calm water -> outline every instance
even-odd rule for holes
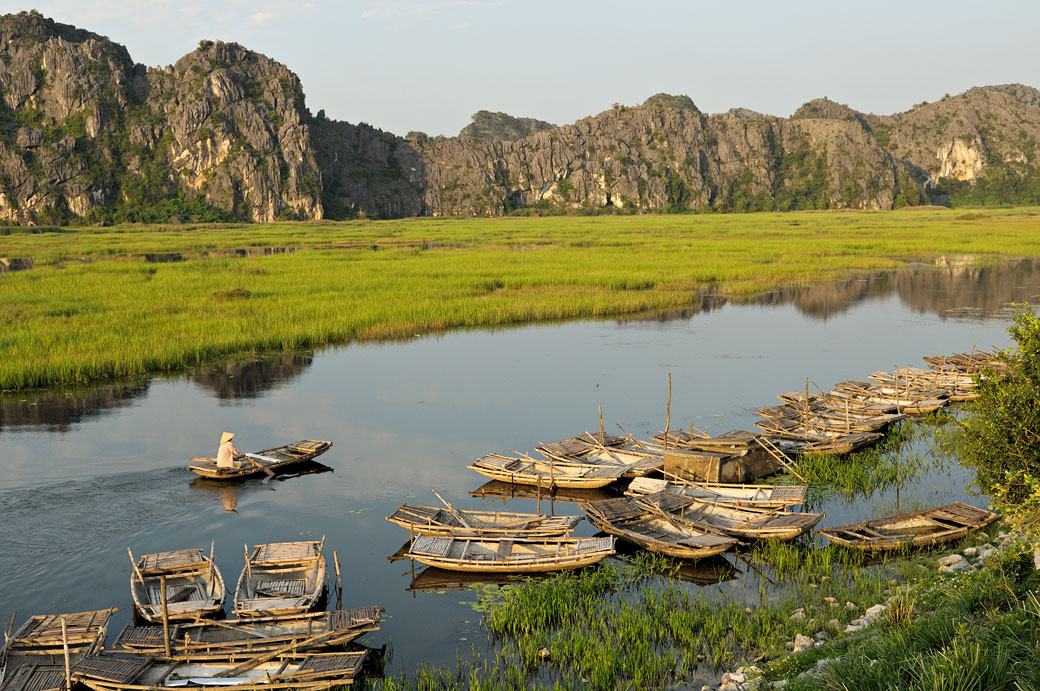
[[[431,488],[459,507],[534,511],[534,499],[493,500],[469,495],[485,482],[465,465],[487,451],[521,450],[598,427],[597,406],[601,403],[609,432],[618,424],[642,438],[664,428],[668,373],[673,376],[672,423],[720,432],[753,425],[755,408],[774,403],[776,394],[803,387],[806,377],[823,387],[879,369],[921,364],[921,355],[1007,346],[1007,305],[1040,296],[1040,262],[1024,261],[988,269],[936,269],[893,272],[814,288],[784,290],[740,306],[711,298],[683,313],[652,318],[450,333],[398,344],[356,345],[276,360],[215,367],[177,379],[156,379],[84,389],[0,395],[0,523],[4,536],[0,559],[0,622],[18,615],[119,606],[112,634],[130,619],[128,546],[135,554],[216,543],[218,564],[231,583],[241,569],[243,544],[325,536],[343,564],[344,607],[378,604],[387,609],[383,629],[364,640],[375,647],[392,640],[392,669],[411,669],[421,659],[444,664],[486,642],[468,592],[448,588],[439,575],[412,569],[408,561],[387,561],[408,535],[383,519],[402,502],[437,504]],[[226,488],[197,481],[184,467],[189,456],[214,454],[221,430],[236,431],[239,449],[254,450],[304,438],[332,439],[336,446],[319,459],[332,470],[262,484],[258,479]],[[940,503],[963,498],[967,480],[961,471],[934,470],[901,491],[901,503]],[[895,508],[893,491],[851,502],[838,498],[823,500],[824,526],[861,519]],[[737,592],[749,585],[741,565],[723,561],[685,570],[691,588]],[[579,513],[573,502],[541,505],[558,513]]]

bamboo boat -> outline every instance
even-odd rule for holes
[[[5,631],[5,644],[0,650],[0,687],[5,691],[64,691],[67,687],[65,653],[67,648],[70,664],[78,662],[81,658],[99,652],[104,644],[109,621],[116,608],[73,613],[40,615],[32,616],[14,632]]]
[[[794,391],[781,394],[777,397],[784,403],[800,406],[805,406],[807,401],[810,406],[822,409],[827,409],[842,413],[847,410],[851,413],[867,416],[881,415],[896,413],[897,406],[893,404],[862,400],[836,390],[807,395],[804,391]]]
[[[149,622],[160,622],[163,618],[163,585],[165,585],[165,606],[169,621],[179,621],[218,616],[223,612],[225,601],[225,584],[221,573],[214,560],[212,552],[207,556],[199,547],[144,555],[135,561],[130,553],[133,568],[130,575],[130,588],[137,617]]]
[[[663,451],[659,448],[615,435],[603,435],[602,440],[588,432],[581,435],[550,443],[542,443],[534,448],[537,452],[559,464],[579,466],[590,466],[623,467],[625,471],[623,477],[641,477],[664,468]]]
[[[408,553],[409,557],[426,565],[456,571],[499,573],[544,572],[576,569],[593,564],[614,553],[614,538],[549,538],[538,540],[515,540],[510,538],[480,540],[445,537],[417,536]]]
[[[795,422],[808,429],[825,429],[843,433],[881,431],[890,425],[905,418],[906,414],[896,413],[865,415],[850,410],[844,411],[817,404],[807,406],[789,403],[760,408],[755,412],[768,421]]]
[[[73,676],[77,681],[96,691],[161,691],[178,687],[224,686],[244,691],[317,691],[350,684],[361,670],[366,651],[309,654],[299,659],[288,657],[267,658],[270,653],[239,663],[211,661],[205,662],[155,659],[149,656],[129,654],[103,654],[86,657],[72,667]]]
[[[817,525],[825,514],[819,513],[792,513],[780,511],[766,513],[741,509],[668,492],[661,492],[636,499],[637,504],[648,511],[659,513],[678,525],[687,525],[723,533],[737,538],[791,540],[807,532]]]
[[[854,432],[850,433],[814,431],[800,429],[794,425],[786,425],[761,420],[755,425],[772,437],[787,443],[777,445],[786,453],[829,453],[837,455],[847,454],[875,443],[884,437],[880,432]]]
[[[344,610],[315,613],[290,619],[264,618],[233,619],[220,622],[203,622],[173,625],[168,632],[172,659],[199,661],[239,661],[288,646],[297,654],[344,645],[369,632],[379,630],[382,610],[377,606]],[[119,633],[113,645],[125,651],[158,657],[165,656],[165,636],[161,626],[136,626],[129,624]]]
[[[491,479],[518,484],[536,485],[547,489],[562,488],[576,488],[591,489],[603,487],[615,481],[625,473],[625,468],[621,466],[582,466],[555,463],[551,460],[543,460],[526,457],[514,458],[492,453],[480,458],[467,467]]]
[[[568,534],[582,518],[578,516],[549,516],[542,514],[519,513],[469,510],[422,506],[404,504],[385,519],[415,534],[447,537],[496,538],[500,537],[531,538],[562,536]]]
[[[294,443],[250,453],[245,453],[239,467],[231,468],[218,468],[214,458],[192,457],[187,469],[203,477],[216,480],[234,480],[283,471],[295,465],[312,460],[332,447],[332,441],[303,440]]]
[[[988,368],[999,372],[1006,371],[1006,364],[997,358],[994,354],[983,351],[973,351],[969,353],[961,353],[943,356],[933,355],[924,357],[923,360],[933,369],[939,371],[953,371],[965,373],[981,373]]]
[[[947,393],[951,402],[973,401],[978,397],[977,386],[971,374],[955,372],[946,372],[910,367],[896,369],[892,372],[876,371],[867,377],[882,386],[885,390],[900,391],[907,389],[916,390],[935,390]]]
[[[903,389],[898,391],[891,387],[886,387],[875,383],[852,380],[848,380],[835,385],[835,394],[867,401],[889,404],[895,406],[898,412],[910,414],[923,414],[936,411],[948,404],[949,394],[938,390],[907,390]]]
[[[686,482],[681,482],[650,478],[637,478],[631,482],[625,493],[631,497],[643,496],[663,491],[667,491],[713,503],[741,508],[770,512],[804,504],[807,490],[806,485],[756,485]]]
[[[815,532],[831,541],[848,547],[872,551],[891,550],[907,547],[921,547],[958,539],[977,529],[987,526],[998,518],[997,513],[958,502],[938,507],[916,511],[850,524],[820,529]]]
[[[303,614],[317,607],[325,592],[326,580],[326,561],[322,551],[324,538],[320,541],[302,541],[271,543],[254,546],[253,551],[246,554],[246,564],[238,580],[234,596],[233,610],[238,617],[288,617]]]
[[[683,559],[698,559],[722,553],[736,545],[738,541],[734,538],[688,524],[678,523],[665,516],[637,505],[627,499],[617,498],[583,504],[581,507],[589,521],[599,529],[648,550]]]

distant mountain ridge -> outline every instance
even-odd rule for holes
[[[979,87],[892,115],[867,114],[823,98],[809,101],[787,119],[738,108],[719,114],[703,114],[687,95],[656,94],[637,107],[617,106],[566,126],[480,110],[457,137],[398,136],[367,125],[334,121],[308,110],[298,77],[285,66],[236,44],[205,41],[170,67],[158,69],[135,64],[126,49],[102,36],[48,19],[34,11],[0,16],[0,222],[21,223],[200,220],[255,220],[375,217],[672,211],[739,211],[825,208],[884,209],[926,203],[1040,203],[1040,91],[1019,84]]]

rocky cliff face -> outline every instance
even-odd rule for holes
[[[1037,150],[1040,139],[1040,91],[1018,85],[979,88],[891,116],[866,114],[825,99],[812,100],[787,119],[738,108],[716,115],[703,114],[689,97],[657,93],[637,108],[620,106],[565,126],[481,111],[458,137],[398,136],[370,127],[310,116],[297,76],[284,66],[235,44],[206,42],[172,66],[153,70],[134,63],[125,49],[100,36],[25,12],[0,17],[0,222],[166,221],[172,218],[270,220],[429,215],[497,215],[524,208],[534,212],[698,210],[735,211],[816,208],[884,209],[926,202],[951,184],[962,192],[1002,181],[1001,194],[1040,196]]]
[[[51,21],[34,12],[0,17],[0,85],[4,102],[0,110],[0,219],[20,223],[59,222],[126,205],[144,207],[159,201],[197,199],[234,217],[266,222],[281,217],[322,218],[319,175],[310,141],[307,112],[298,78],[285,67],[235,44],[207,43],[166,69],[147,69],[132,62],[125,49],[100,36]]]

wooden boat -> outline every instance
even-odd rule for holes
[[[65,691],[67,684],[65,673],[65,643],[68,650],[70,663],[75,663],[85,656],[97,653],[103,647],[110,618],[116,608],[73,613],[40,615],[32,616],[14,632],[5,632],[6,641],[0,652],[0,687],[5,691]]]
[[[315,608],[325,593],[326,579],[326,562],[322,550],[324,538],[320,541],[300,541],[271,543],[254,546],[253,551],[246,554],[246,564],[237,582],[234,598],[233,610],[238,617],[283,617],[303,614]]]
[[[875,443],[884,437],[881,433],[871,432],[855,432],[847,434],[836,432],[829,433],[803,430],[794,425],[779,424],[774,422],[761,421],[755,424],[773,438],[787,443],[777,445],[787,454],[808,453],[828,453],[838,455],[847,454]]]
[[[514,458],[492,453],[480,458],[467,467],[491,479],[518,484],[536,485],[549,490],[557,487],[590,489],[603,487],[617,480],[627,471],[623,466],[581,466],[555,463],[551,460],[542,460],[528,457]]]
[[[414,540],[408,553],[409,557],[424,564],[454,571],[487,572],[543,572],[575,569],[593,564],[614,553],[614,538],[548,538],[539,540],[489,539],[482,540],[445,537],[419,536]]]
[[[896,413],[896,405],[865,400],[854,397],[836,390],[832,390],[818,394],[811,394],[807,397],[805,391],[794,391],[781,394],[777,397],[785,403],[803,407],[808,400],[810,407],[825,408],[843,413],[846,409],[851,413],[868,416],[880,415]]]
[[[664,515],[672,522],[681,525],[686,524],[740,538],[761,539],[791,540],[811,530],[824,517],[823,513],[793,513],[780,511],[769,513],[741,509],[668,492],[659,493],[636,498],[636,503],[644,509]]]
[[[888,391],[919,390],[934,390],[947,393],[950,401],[969,401],[978,398],[977,384],[969,373],[947,372],[910,367],[896,369],[892,372],[877,371],[867,376]]]
[[[628,438],[615,435],[604,435],[602,440],[588,432],[581,435],[550,443],[542,443],[534,448],[537,452],[559,464],[582,466],[599,466],[614,467],[619,466],[625,468],[624,477],[641,477],[664,468],[664,458],[662,450],[647,444],[633,441]]]
[[[916,511],[850,524],[821,529],[814,532],[833,542],[849,547],[871,551],[890,550],[906,547],[918,547],[936,544],[960,538],[972,531],[987,526],[998,518],[997,513],[958,502],[938,507]]]
[[[636,478],[630,484],[625,494],[632,497],[643,496],[663,491],[667,491],[713,503],[747,509],[772,512],[803,504],[806,497],[807,485],[758,485],[680,482],[649,478]]]
[[[569,533],[582,518],[578,516],[549,516],[542,514],[465,510],[404,504],[385,519],[417,535],[492,538],[502,537],[531,538],[561,536]]]
[[[355,676],[360,672],[366,651],[307,654],[302,659],[287,657],[268,658],[270,653],[239,663],[208,661],[157,660],[149,656],[128,654],[102,654],[83,658],[72,668],[73,676],[77,681],[96,691],[164,691],[174,687],[226,686],[243,691],[316,691],[353,683]]]
[[[859,414],[851,410],[847,412],[817,404],[805,406],[791,403],[786,403],[781,405],[759,408],[756,413],[768,421],[793,422],[808,430],[826,430],[841,433],[881,431],[890,425],[905,418],[906,414],[894,413],[867,415]]]
[[[581,508],[590,522],[602,531],[615,535],[642,548],[670,556],[686,559],[697,559],[719,554],[739,543],[734,538],[687,524],[682,524],[637,505],[628,499],[617,498],[583,504]]]
[[[294,465],[313,460],[333,446],[332,441],[303,440],[298,442],[256,452],[243,454],[244,458],[239,467],[231,468],[218,468],[214,458],[193,457],[190,461],[189,470],[203,477],[218,480],[233,480],[283,471]]]
[[[923,414],[936,411],[948,404],[948,395],[944,392],[935,390],[925,391],[900,391],[874,383],[852,380],[848,380],[835,385],[835,394],[841,396],[846,396],[862,400],[888,404],[895,406],[898,412],[910,414]]]
[[[366,633],[380,629],[381,609],[377,606],[314,613],[290,619],[264,618],[233,619],[220,622],[203,622],[170,626],[169,634],[172,658],[199,661],[211,660],[234,661],[249,659],[264,653],[288,647],[296,654],[345,645]],[[129,623],[117,636],[113,645],[126,651],[159,657],[165,655],[164,633],[161,626],[135,626]]]
[[[999,372],[1006,371],[1006,363],[997,359],[994,354],[983,351],[973,351],[969,353],[963,353],[941,356],[933,355],[924,357],[923,360],[933,369],[939,371],[951,371],[971,374],[976,373],[981,373],[988,368]]]
[[[165,583],[167,613],[170,621],[180,621],[217,616],[223,612],[225,600],[225,586],[223,577],[213,558],[212,551],[208,556],[199,547],[144,555],[135,561],[131,552],[132,571],[130,577],[130,588],[137,615],[146,621],[159,623],[163,618],[163,603],[162,584]]]

